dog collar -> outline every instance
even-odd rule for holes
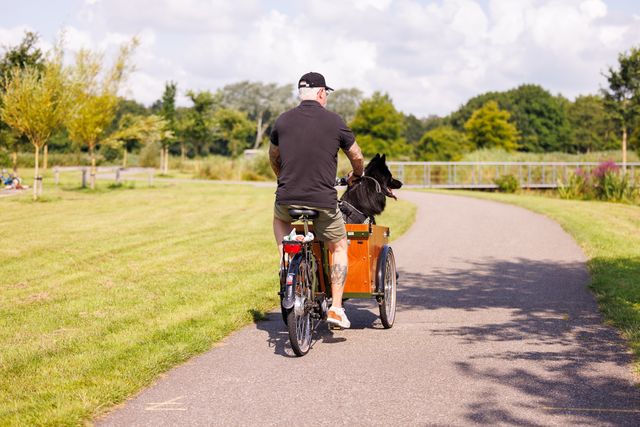
[[[376,192],[381,193],[382,193],[381,185],[380,184],[375,178],[368,176],[367,176],[363,174],[360,178],[360,179],[365,178],[373,180],[376,184]]]

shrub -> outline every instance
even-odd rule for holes
[[[214,156],[201,160],[196,160],[196,165],[195,176],[202,179],[221,180],[235,180],[239,179],[241,174],[235,166],[235,162],[231,159],[220,156]]]
[[[11,165],[11,160],[9,154],[5,151],[0,149],[0,167],[10,167]]]
[[[584,199],[588,200],[597,199],[605,201],[621,202],[622,201],[633,201],[637,196],[637,190],[629,180],[627,175],[621,174],[620,169],[613,161],[606,161],[601,163],[590,173],[582,169],[578,169],[570,177],[567,185],[563,185],[559,181],[558,192],[561,198],[570,199]]]
[[[152,167],[156,168],[159,167],[159,163],[160,149],[158,144],[152,143],[147,144],[141,149],[139,157],[139,165],[142,167]]]
[[[594,191],[597,198],[606,201],[620,201],[631,200],[635,198],[635,190],[629,181],[628,176],[620,173],[620,168],[612,161],[602,162],[593,172],[594,184]]]
[[[567,185],[565,185],[558,179],[558,192],[561,198],[566,199],[587,199],[591,198],[592,192],[589,180],[589,175],[579,169],[570,175]]]
[[[494,179],[494,183],[498,186],[498,191],[506,193],[515,193],[520,187],[518,179],[514,176],[509,174],[507,175],[503,175],[499,177]]]
[[[242,179],[265,181],[263,180],[275,180],[275,175],[272,170],[268,154],[262,153],[250,159],[245,162],[245,171],[249,171],[254,178],[247,177]]]

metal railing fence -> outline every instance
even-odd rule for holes
[[[404,183],[405,187],[435,188],[486,189],[498,188],[494,180],[506,175],[511,175],[517,178],[521,188],[536,189],[556,188],[561,185],[567,185],[571,176],[579,170],[585,173],[590,173],[601,163],[595,162],[387,162],[392,174]],[[626,164],[626,172],[632,185],[640,186],[640,162],[631,162]],[[622,168],[621,163],[616,164]]]

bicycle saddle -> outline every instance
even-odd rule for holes
[[[296,220],[303,216],[310,220],[312,220],[318,217],[319,213],[318,211],[309,209],[289,209],[288,212],[291,217],[295,220]]]

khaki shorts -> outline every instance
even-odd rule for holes
[[[312,209],[319,212],[318,218],[313,220],[314,230],[317,239],[321,241],[337,242],[347,237],[345,225],[341,211],[337,207],[334,209],[320,208],[297,205],[279,205],[274,202],[274,216],[283,221],[291,223],[294,221],[288,213],[288,209]]]

